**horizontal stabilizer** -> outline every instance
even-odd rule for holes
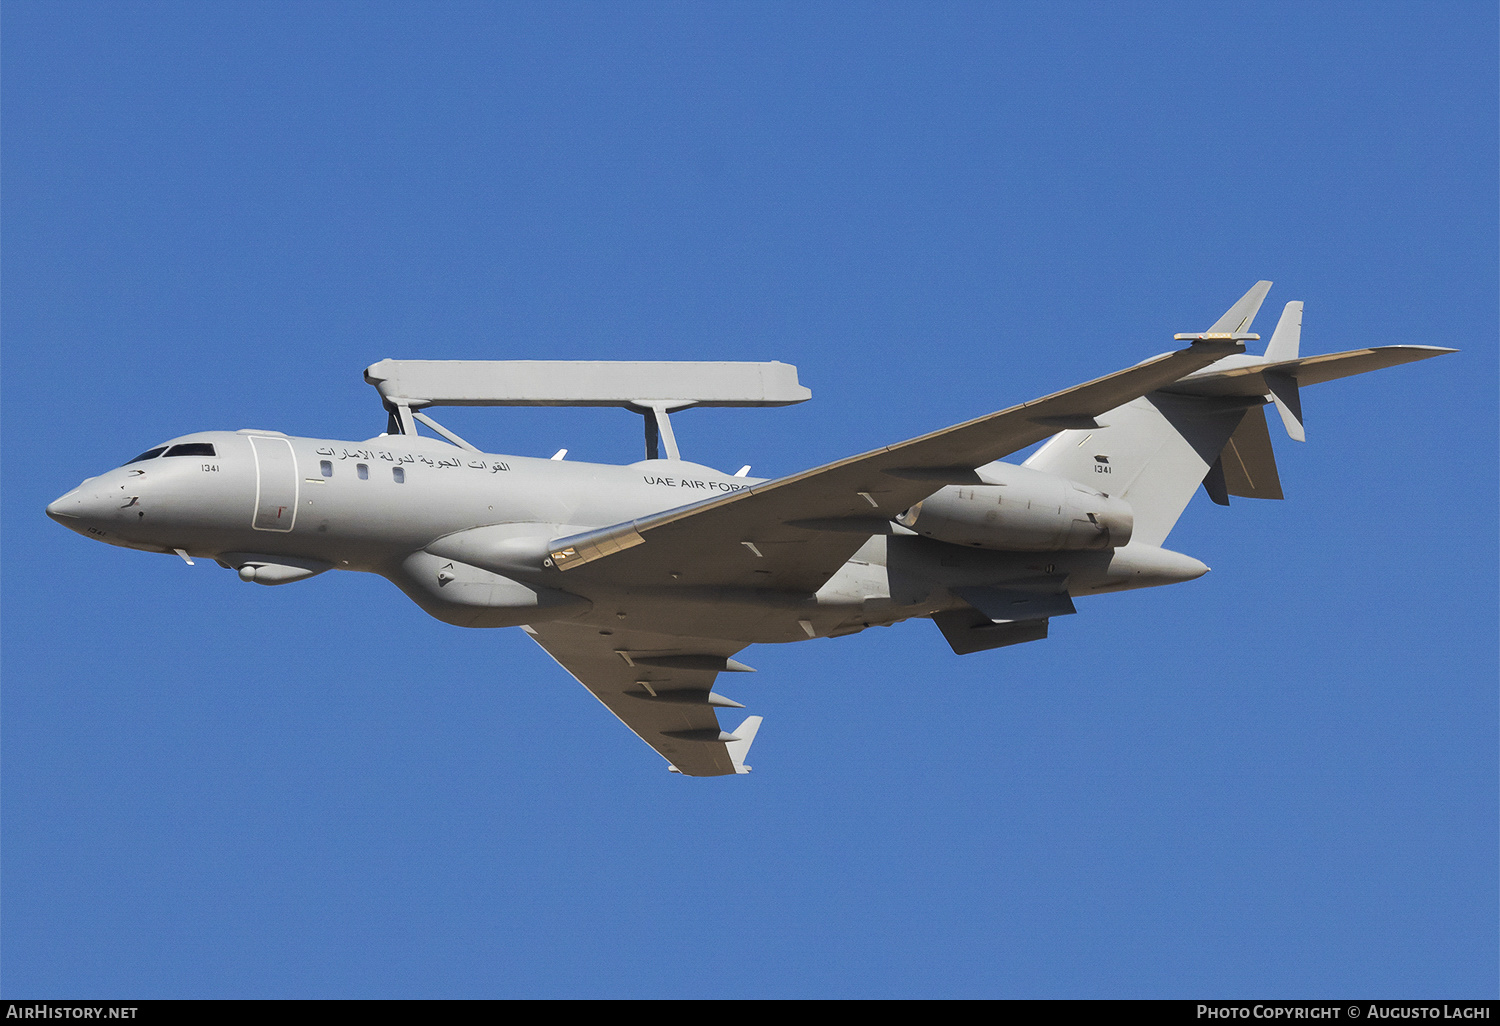
[[[1450,348],[1418,345],[1398,345],[1350,351],[1274,362],[1257,361],[1251,362],[1232,361],[1237,365],[1224,367],[1216,365],[1188,376],[1164,389],[1174,393],[1207,396],[1264,396],[1273,392],[1266,380],[1267,373],[1286,375],[1301,387],[1425,359],[1458,351]]]

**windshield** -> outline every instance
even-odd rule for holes
[[[210,443],[183,443],[172,446],[166,453],[166,457],[185,456],[216,456],[214,446]]]
[[[139,455],[128,461],[123,465],[128,465],[139,462],[156,458],[166,451],[167,446],[160,446],[151,449]]]

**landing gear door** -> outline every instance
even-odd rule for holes
[[[293,529],[297,508],[299,486],[293,449],[288,439],[262,436],[250,436],[256,467],[256,498],[252,528],[264,531],[289,532]]]

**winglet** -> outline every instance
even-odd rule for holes
[[[751,771],[751,767],[744,765],[744,761],[753,742],[763,719],[761,716],[749,716],[731,732],[738,738],[725,744],[737,774],[744,774]]]
[[[1249,289],[1205,334],[1229,333],[1236,334],[1247,332],[1272,285],[1270,281],[1261,280]]]

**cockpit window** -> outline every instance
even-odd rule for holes
[[[166,453],[166,457],[185,456],[205,456],[212,457],[216,455],[214,446],[210,443],[183,443],[172,446]]]
[[[125,465],[128,465],[139,462],[154,459],[163,454],[167,449],[166,445],[150,449],[128,461]]]

